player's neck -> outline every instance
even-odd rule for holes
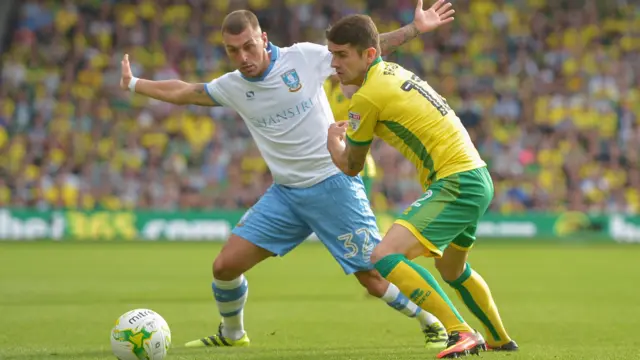
[[[349,85],[362,86],[366,77],[366,73],[356,78],[348,84],[346,85]]]
[[[353,85],[362,86],[366,80],[368,75],[371,70],[371,68],[383,60],[380,58],[382,57],[378,56],[370,63],[368,63],[366,71],[353,81],[351,85]]]

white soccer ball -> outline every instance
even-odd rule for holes
[[[136,309],[127,312],[118,318],[114,327],[111,332],[111,344],[114,355],[120,360],[160,360],[164,359],[171,344],[171,334],[169,326],[162,316],[151,310],[147,309]]]

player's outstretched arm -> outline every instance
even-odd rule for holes
[[[125,54],[122,63],[122,72],[120,85],[123,90],[130,90],[143,95],[162,101],[179,105],[184,105],[219,106],[207,93],[205,89],[205,84],[201,83],[200,84],[188,83],[178,80],[173,80],[155,81],[136,78],[132,76],[130,65],[127,54]]]
[[[345,174],[353,177],[358,175],[363,170],[370,147],[370,142],[365,144],[354,146],[346,141],[346,130],[349,123],[346,121],[331,123],[328,133],[327,146],[334,164]]]
[[[424,33],[435,30],[437,28],[454,20],[452,16],[456,11],[450,8],[452,5],[444,0],[438,0],[428,10],[423,10],[423,0],[418,0],[414,16],[414,19],[412,23],[392,32],[380,34],[380,44],[382,55],[387,55],[397,50],[397,48]]]

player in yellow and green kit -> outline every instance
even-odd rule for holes
[[[440,319],[449,333],[447,348],[438,354],[438,358],[452,358],[476,352],[487,347],[495,350],[512,351],[518,348],[506,332],[486,281],[467,264],[468,252],[474,243],[479,218],[486,212],[495,191],[489,172],[461,122],[444,99],[424,81],[399,65],[382,61],[377,29],[368,16],[354,15],[339,20],[327,33],[329,50],[334,54],[332,63],[342,84],[361,86],[351,99],[347,122],[332,124],[328,133],[328,147],[334,162],[342,171],[351,176],[357,175],[362,169],[374,134],[394,147],[416,166],[425,193],[405,210],[373,252],[371,259],[378,271],[414,302]],[[480,321],[486,330],[487,342],[465,322],[433,276],[424,268],[410,260],[420,256],[434,257],[436,267],[445,281],[454,288],[467,307]]]
[[[339,79],[334,75],[327,79],[324,84],[324,89],[330,104],[334,117],[335,121],[342,121],[347,120],[349,105],[349,100],[345,95],[339,85]],[[376,175],[376,166],[373,158],[370,153],[368,153],[364,167],[360,174],[364,184],[366,193],[370,201],[373,182]]]
[[[324,84],[324,89],[330,104],[335,121],[339,121],[347,119],[348,110],[350,101],[343,91],[340,85],[337,76],[333,75],[326,80]],[[433,324],[423,330],[426,342],[426,347],[432,349],[440,349],[444,347],[448,339],[447,335],[441,324],[432,314],[428,314],[427,317],[433,320]],[[370,153],[367,153],[364,167],[360,174],[364,184],[367,197],[372,200],[372,186],[376,171],[376,166],[373,158]],[[348,94],[349,97],[353,94]]]

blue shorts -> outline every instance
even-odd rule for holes
[[[369,260],[372,250],[380,241],[380,234],[360,177],[351,177],[340,172],[309,188],[292,188],[276,184],[272,185],[255,205],[249,210],[231,232],[279,256],[283,256],[305,240],[313,231],[341,266],[346,274],[374,269]]]

